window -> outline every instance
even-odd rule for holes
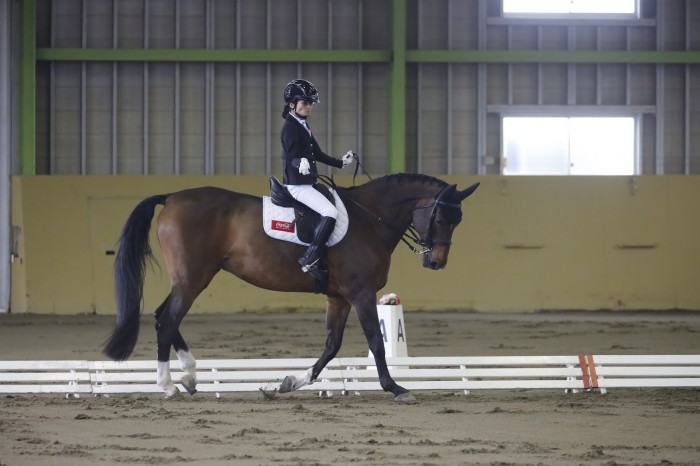
[[[503,117],[502,122],[502,145],[503,149],[502,172],[505,175],[636,175],[636,122],[634,117]]]
[[[526,15],[530,16],[535,15],[540,16],[545,15],[568,16],[591,15],[600,16],[611,15],[638,16],[638,0],[529,0],[525,1],[521,0],[503,0],[503,12],[505,16],[514,15]]]

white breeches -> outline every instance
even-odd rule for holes
[[[317,212],[323,217],[330,217],[336,219],[338,214],[337,208],[323,195],[310,185],[287,185],[287,188],[291,195],[298,201],[306,205],[310,208]]]

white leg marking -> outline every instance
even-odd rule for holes
[[[196,361],[194,357],[191,352],[183,350],[176,351],[176,353],[182,369],[186,374],[192,378],[192,380],[196,382]]]
[[[166,398],[170,398],[179,392],[177,388],[172,382],[170,371],[170,365],[169,361],[165,362],[160,362],[159,360],[157,368],[157,384],[164,392]]]
[[[181,382],[186,389],[191,394],[196,393],[196,361],[193,355],[189,351],[179,350],[176,353],[181,367],[185,373],[181,378]]]
[[[296,390],[302,387],[311,383],[312,368],[309,368],[308,370],[301,374],[297,377],[293,377],[294,380],[292,386],[292,390]]]

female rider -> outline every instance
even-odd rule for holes
[[[308,273],[318,280],[325,281],[326,277],[325,271],[319,269],[321,254],[334,228],[338,212],[335,206],[312,186],[317,180],[317,161],[340,169],[353,162],[353,153],[349,151],[339,159],[330,156],[323,152],[307,124],[307,119],[313,109],[313,105],[319,101],[319,95],[314,85],[307,80],[296,79],[288,83],[284,91],[285,106],[282,115],[285,120],[281,133],[283,172],[283,181],[292,197],[320,214],[321,219],[315,231],[314,237],[306,252],[298,261],[303,271]]]

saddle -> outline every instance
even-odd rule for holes
[[[293,223],[296,227],[297,238],[302,241],[309,244],[313,239],[315,230],[321,217],[317,212],[293,198],[284,185],[282,185],[274,176],[270,178],[271,202],[279,207],[294,208],[294,219]],[[328,188],[322,184],[317,183],[312,186],[328,199],[335,206],[335,198]]]

